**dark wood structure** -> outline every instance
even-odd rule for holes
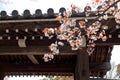
[[[90,77],[89,76],[101,78],[105,75],[107,71],[111,69],[110,62],[111,54],[112,48],[113,50],[113,45],[120,45],[120,25],[115,22],[114,18],[110,17],[108,20],[101,22],[104,24],[108,25],[108,30],[105,32],[107,32],[108,40],[104,42],[100,40],[97,41],[96,44],[95,50],[91,56],[88,56],[88,55],[85,49],[84,49],[80,51],[72,51],[69,45],[65,45],[64,47],[60,48],[60,54],[55,56],[55,57],[52,61],[46,62],[42,59],[44,53],[49,53],[49,51],[48,46],[57,39],[55,37],[50,40],[47,38],[43,36],[42,30],[46,27],[57,27],[61,24],[57,21],[54,20],[55,16],[46,14],[44,15],[34,15],[28,14],[30,15],[22,15],[24,16],[17,15],[9,16],[5,15],[0,17],[0,80],[3,80],[4,76],[7,75],[74,75],[75,79],[76,80],[88,80],[86,79]],[[95,15],[91,15],[90,17],[82,17],[85,15],[82,13],[78,15],[72,15],[71,19],[72,18],[76,18],[77,20],[81,20],[85,18],[87,18],[90,22],[94,20],[96,17]]]

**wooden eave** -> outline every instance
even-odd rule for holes
[[[31,74],[48,74],[48,73],[53,75],[58,74],[68,75],[69,73],[70,75],[73,73],[76,61],[76,51],[71,51],[70,46],[65,42],[67,45],[61,48],[60,49],[60,55],[56,55],[54,59],[51,61],[47,63],[44,62],[42,58],[43,56],[43,54],[48,53],[50,52],[48,48],[48,47],[51,43],[55,42],[56,38],[55,37],[50,40],[44,36],[43,35],[42,30],[46,27],[54,27],[52,28],[59,27],[60,25],[60,23],[53,18],[43,19],[44,18],[40,19],[41,18],[32,19],[28,18],[30,19],[8,19],[0,20],[0,65],[2,70],[5,74],[12,75],[18,75],[23,74],[27,75]],[[102,21],[103,24],[108,26],[108,30],[105,32],[107,32],[108,40],[104,42],[103,42],[100,40],[96,41],[96,47],[94,52],[90,57],[89,55],[90,71],[89,75],[92,76],[103,76],[111,68],[110,65],[110,60],[112,48],[113,45],[120,45],[120,25],[115,22],[114,18],[110,17],[108,20]],[[20,47],[18,43],[19,38],[20,39],[23,39],[26,38],[25,41],[26,47]],[[96,16],[92,16],[94,17],[87,17],[88,18],[89,21],[92,22]],[[78,20],[82,20],[86,17],[73,17],[71,18],[75,18]]]

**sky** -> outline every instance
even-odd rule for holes
[[[117,66],[117,64],[120,64],[120,45],[115,45],[113,48],[111,60],[111,64],[112,63],[114,62]]]
[[[61,7],[70,8],[70,5],[73,4],[74,4],[79,7],[84,8],[85,5],[86,7],[86,4],[91,2],[91,0],[0,0],[0,11],[4,10],[7,11],[7,12],[9,16],[13,10],[18,10],[19,14],[22,14],[25,9],[29,9],[31,13],[31,14],[35,14],[34,13],[36,9],[41,9],[43,13],[47,13],[47,9],[49,8],[53,8],[55,13],[59,12],[59,10]],[[114,48],[112,52],[111,62],[115,62],[115,64],[116,64],[120,63],[120,45],[118,46],[119,45],[115,46],[114,47]],[[23,75],[20,79],[20,77],[17,77],[13,76],[15,77],[11,77],[7,78],[6,76],[5,80],[26,80],[30,79],[28,80],[34,80],[32,79],[36,80],[40,80],[40,78],[38,77],[27,77],[29,78],[25,77],[23,79]]]
[[[75,4],[77,6],[82,7],[86,5],[86,3],[90,3],[91,0],[0,0],[0,11],[5,10],[10,14],[12,11],[13,10],[18,10],[21,15],[25,9],[28,9],[32,12],[30,13],[34,13],[36,9],[41,9],[43,13],[46,13],[48,8],[52,8],[56,11],[54,12],[59,12],[59,8],[64,7],[69,8],[71,4]]]

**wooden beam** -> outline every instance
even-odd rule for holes
[[[56,19],[54,18],[50,19],[31,19],[27,20],[29,19],[16,20],[6,20],[0,21],[0,23],[17,23],[30,22],[37,22],[50,21],[56,21]],[[97,16],[93,16],[95,17],[72,17],[72,19],[80,20],[89,19],[96,19]],[[113,16],[109,16],[108,18],[113,18]]]
[[[63,70],[64,73],[64,71],[67,72],[67,70],[71,72],[71,70],[74,74],[75,67],[75,63],[46,63],[42,62],[44,63],[34,64],[25,64],[27,65],[23,64],[0,64],[0,65],[2,68],[3,73],[4,71],[7,72],[22,72],[26,71],[27,72],[31,71],[40,72],[40,71],[47,72],[45,71],[50,72],[48,71],[53,72],[55,71],[55,72]],[[100,63],[92,63],[88,64],[91,65],[89,67],[90,71],[105,71],[109,68],[111,67],[107,65],[111,65],[110,64],[109,62],[104,62],[102,63],[98,64]],[[92,67],[93,66],[95,67]]]
[[[0,51],[0,55],[30,55],[28,54],[33,55],[43,55],[47,53],[45,52],[13,52],[15,53],[11,52],[12,53],[8,52],[5,52],[1,53]],[[73,52],[69,53],[63,53],[63,52],[58,55],[76,55],[76,53],[71,53]],[[46,52],[49,53],[51,52]]]
[[[27,55],[27,56],[32,62],[32,63],[36,64],[40,64],[39,63],[36,58],[32,55]]]
[[[42,46],[48,46],[52,43],[55,43],[56,40],[59,41],[61,40],[57,40],[56,38],[49,39],[45,37],[42,38],[44,39],[40,39],[40,35],[38,36],[33,36],[34,38],[36,39],[32,40],[32,36],[27,36],[25,37],[27,38],[26,41],[26,45],[29,46],[35,46],[33,45]],[[109,34],[107,41],[98,40],[95,42],[97,46],[98,45],[104,45],[102,46],[109,45],[107,46],[112,45],[120,45],[120,36],[119,38],[120,34],[115,34],[117,35],[110,35],[112,36],[111,38]],[[11,40],[8,40],[8,37],[4,36],[0,36],[3,38],[0,40],[0,44],[1,46],[14,45],[12,46],[17,45],[16,42],[17,44],[16,36],[8,36],[11,37]],[[24,39],[24,37],[25,35],[20,36],[18,35],[20,38],[20,39]],[[66,44],[64,45],[69,45],[66,41],[62,41]]]
[[[0,46],[0,55],[42,55],[48,53],[50,53],[50,51],[48,47],[49,46],[30,46],[23,48],[22,48],[15,46]],[[61,48],[60,49],[60,54],[58,55],[76,55],[76,52],[71,50],[72,49],[68,46],[69,47],[65,46]]]
[[[105,46],[120,45],[120,38],[117,38],[113,37],[115,38],[110,38],[106,41],[102,41],[100,40],[96,41],[96,45]]]
[[[56,73],[64,73],[62,72],[66,73],[64,72],[69,73],[70,72],[71,74],[74,70],[74,66],[70,66],[75,64],[54,64],[56,63],[51,64],[47,63],[49,64],[45,63],[47,64],[39,64],[35,65],[37,64],[31,65],[3,65],[5,66],[0,65],[3,67],[3,71],[6,72],[37,72],[42,73],[46,72],[51,73],[55,72]]]
[[[35,39],[36,40],[32,40],[32,36],[29,36],[27,37],[30,38],[25,41],[27,46],[36,46],[34,45],[41,46],[48,46],[52,43],[56,43],[54,42],[58,39],[51,39],[51,40],[47,38],[45,40],[45,36],[43,40],[40,39],[40,36],[38,36],[37,40],[35,37],[37,36],[33,36]],[[5,40],[0,40],[0,44],[1,46],[5,46],[9,45],[14,46],[19,45],[15,43],[18,43],[16,39],[16,36],[12,36],[11,39],[12,40],[3,39]],[[24,35],[23,38],[24,40]],[[21,37],[20,39],[22,39]],[[13,38],[15,39],[12,39]]]

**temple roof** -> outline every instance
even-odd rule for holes
[[[42,74],[42,75],[46,74],[50,74],[55,75],[55,74],[60,75],[71,75],[74,73],[74,69],[76,61],[76,58],[77,52],[71,50],[69,45],[65,42],[67,45],[61,48],[60,49],[60,55],[56,55],[54,59],[53,60],[46,63],[43,59],[43,54],[51,52],[50,51],[48,48],[48,46],[52,43],[56,41],[56,37],[54,37],[51,39],[46,38],[43,34],[42,31],[45,27],[49,28],[50,27],[56,27],[60,26],[60,23],[54,19],[56,14],[52,13],[44,15],[40,14],[42,13],[37,13],[40,15],[31,15],[27,14],[21,15],[23,16],[17,15],[17,16],[13,14],[13,16],[2,16],[2,14],[1,13],[0,22],[0,64],[2,69],[5,73],[7,75],[30,75],[35,74],[37,75]],[[108,70],[110,70],[110,63],[111,53],[113,45],[119,45],[120,43],[120,25],[116,23],[113,17],[111,16],[110,15],[108,20],[106,20],[102,21],[102,24],[106,24],[108,26],[108,30],[106,30],[108,38],[108,40],[104,42],[103,42],[100,40],[99,40],[95,42],[96,44],[95,50],[91,56],[89,56],[90,72],[89,75],[92,76],[101,76],[105,75]],[[78,20],[82,20],[86,18],[91,22],[95,20],[98,17],[92,13],[90,17],[86,17],[83,12],[79,14],[74,14],[71,18],[77,19]]]

